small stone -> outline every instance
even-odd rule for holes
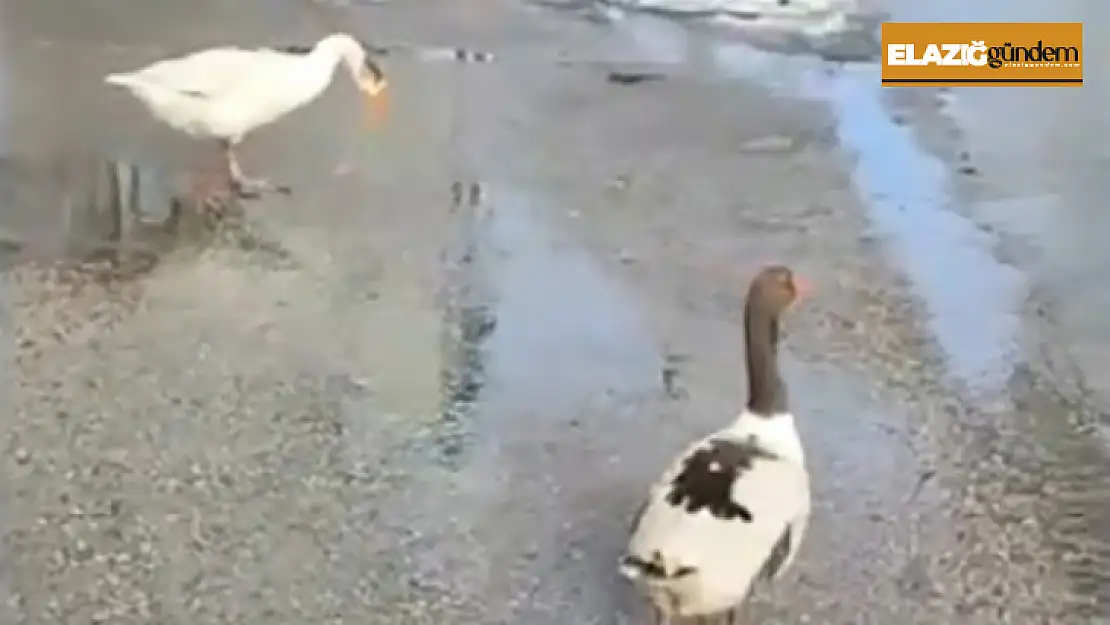
[[[31,452],[25,448],[20,447],[15,450],[14,455],[17,464],[24,465],[30,461],[31,457]]]
[[[79,558],[83,560],[87,559],[93,555],[93,548],[83,539],[77,538],[74,544],[74,554]]]
[[[770,135],[748,141],[741,146],[741,151],[752,153],[784,153],[795,149],[795,142],[793,138],[783,135]]]

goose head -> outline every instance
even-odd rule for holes
[[[368,109],[371,113],[382,113],[387,82],[384,72],[374,60],[369,50],[360,42],[351,35],[344,33],[334,33],[323,38],[316,45],[314,51],[325,54],[342,62],[346,65],[355,84],[365,96]]]
[[[809,294],[811,287],[805,280],[798,276],[788,267],[781,265],[770,265],[763,268],[752,280],[748,294],[748,305],[755,308],[772,317],[778,317],[796,302]]]

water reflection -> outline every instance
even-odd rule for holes
[[[207,211],[199,210],[185,189],[179,187],[160,170],[97,155],[74,155],[52,159],[41,159],[11,156],[0,157],[0,205],[5,209],[0,216],[0,253],[13,262],[26,261],[45,262],[94,259],[108,260],[117,265],[127,259],[133,269],[150,265],[166,252],[187,241],[194,243],[210,235],[215,222]]]
[[[490,259],[488,210],[481,205],[481,187],[478,183],[457,181],[453,183],[451,211],[459,224],[454,237],[444,254],[446,281],[443,306],[442,344],[444,368],[441,373],[442,401],[440,416],[439,452],[442,459],[454,467],[456,458],[462,454],[469,438],[467,427],[475,415],[486,381],[487,340],[495,329],[497,320],[494,295],[489,283]]]

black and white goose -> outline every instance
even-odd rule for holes
[[[764,268],[752,281],[744,311],[749,398],[746,408],[730,425],[696,442],[675,460],[654,486],[633,524],[630,542],[619,566],[623,575],[644,585],[653,605],[657,625],[668,625],[674,618],[724,616],[732,624],[754,583],[778,578],[795,560],[810,514],[810,490],[802,443],[787,405],[787,394],[777,363],[780,315],[805,292],[803,283],[788,267],[772,266]]]

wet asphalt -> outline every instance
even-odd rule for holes
[[[797,567],[784,584],[753,602],[752,615],[792,623],[1091,623],[1101,593],[1103,454],[1097,435],[1098,398],[1058,337],[1082,327],[1043,313],[1051,298],[1021,284],[1052,285],[1030,269],[1019,241],[984,235],[972,180],[945,197],[966,146],[935,99],[878,97],[868,91],[864,70],[738,50],[664,21],[605,24],[522,5],[344,6],[207,1],[176,9],[109,0],[73,6],[45,1],[0,4],[4,230],[57,257],[66,249],[67,200],[84,197],[68,163],[94,155],[137,165],[149,212],[155,213],[208,148],[160,131],[128,97],[100,87],[100,75],[217,42],[305,44],[339,24],[376,41],[493,50],[497,63],[459,65],[399,53],[385,59],[395,87],[390,125],[365,132],[349,84],[250,140],[243,166],[292,184],[294,195],[254,203],[213,237],[161,242],[153,271],[121,276],[24,263],[7,273],[16,343],[15,406],[8,427],[5,577],[16,623],[638,623],[647,613],[613,570],[630,516],[660,466],[688,440],[725,423],[744,399],[739,312],[744,282],[761,263],[785,260],[818,285],[817,295],[788,320],[785,370],[815,475],[815,519]],[[608,82],[607,73],[648,68],[666,78],[625,86]]]

